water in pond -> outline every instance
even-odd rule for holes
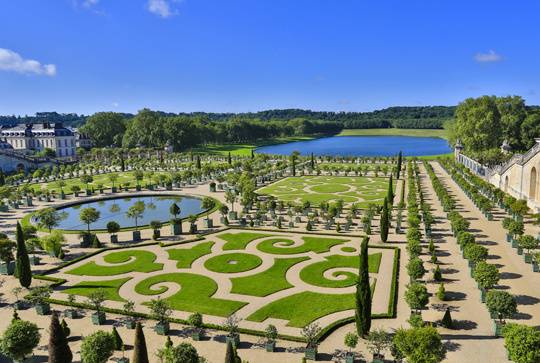
[[[196,198],[183,196],[140,196],[136,197],[109,199],[85,203],[72,206],[60,209],[60,212],[64,213],[66,218],[62,220],[57,228],[68,230],[84,230],[88,227],[84,223],[80,221],[79,216],[82,209],[90,207],[96,208],[100,213],[100,219],[91,225],[91,229],[106,229],[106,224],[111,221],[116,221],[123,228],[136,226],[134,220],[126,216],[127,209],[139,201],[143,201],[146,207],[142,218],[138,219],[138,226],[147,225],[151,222],[149,221],[158,220],[165,223],[173,217],[169,213],[169,209],[173,202],[177,203],[181,210],[180,218],[184,218],[192,214],[198,214],[202,212],[202,201]]]
[[[386,136],[334,136],[305,141],[301,141],[260,147],[255,150],[260,153],[284,155],[289,155],[294,151],[298,151],[303,155],[308,155],[312,153],[316,155],[345,156],[395,156],[401,150],[405,156],[437,155],[452,152],[446,140],[440,138],[430,137]]]

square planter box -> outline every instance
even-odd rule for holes
[[[81,244],[80,243],[81,248],[87,248],[91,246],[93,238],[93,235],[84,233],[86,234],[83,234]]]
[[[180,222],[175,222],[171,223],[171,233],[174,235],[180,235],[182,232],[182,226]]]
[[[525,263],[530,263],[528,264],[532,263],[532,255],[528,253],[527,253],[525,254],[524,255],[524,259]]]
[[[140,185],[136,185],[136,191],[141,191],[141,186]]]
[[[197,329],[193,331],[192,330],[191,337],[194,341],[199,341],[201,340],[203,336],[203,332],[199,329]]]
[[[198,229],[197,230],[197,225],[195,224],[190,224],[190,226],[189,230],[190,234],[194,234],[197,233]]]
[[[305,350],[305,354],[304,354],[306,359],[317,361],[318,348],[316,347],[314,348],[306,348]]]
[[[161,237],[161,235],[160,230],[154,230],[153,233],[153,239],[157,239]]]
[[[513,239],[511,243],[512,248],[518,248],[518,241],[514,239]]]
[[[228,219],[231,220],[236,220],[237,218],[237,212],[235,211],[230,211],[228,215]]]
[[[23,301],[15,301],[13,305],[16,310],[20,310],[24,309],[25,305]]]
[[[13,275],[15,270],[15,262],[13,261],[11,261],[7,263],[0,263],[0,274],[5,275]]]
[[[91,196],[92,194],[91,190],[87,190],[85,191],[86,195],[87,196]]]
[[[237,348],[240,344],[240,337],[237,333],[236,335],[232,336],[227,335],[226,338],[226,343],[228,343],[230,341],[234,348]]]
[[[512,240],[512,236],[510,234],[506,234],[506,240],[507,242],[511,242]]]
[[[111,235],[110,238],[110,242],[114,244],[118,243],[118,235]]]
[[[128,363],[130,362],[129,358],[126,357],[122,357],[117,359],[117,363]]]
[[[354,363],[354,354],[350,353],[346,353],[345,358],[345,363]]]
[[[36,256],[31,256],[30,259],[31,264],[34,265],[39,265],[40,263],[40,257]]]
[[[96,325],[104,325],[106,321],[106,314],[102,312],[96,313],[98,312],[91,314],[91,319],[93,324]]]
[[[379,355],[373,354],[373,358],[372,363],[384,363],[384,355]]]
[[[496,337],[500,337],[502,336],[502,332],[504,325],[505,324],[501,324],[498,322],[494,321],[494,334]]]
[[[203,227],[209,229],[209,228],[213,228],[213,219],[206,219],[206,217],[203,221]]]
[[[159,335],[168,335],[170,328],[169,322],[160,322],[156,324],[154,328],[155,332]]]
[[[43,304],[37,304],[35,305],[35,309],[38,315],[46,315],[50,313],[50,304],[46,303],[41,303]]]
[[[111,190],[112,193],[116,193],[117,191],[117,187],[112,187]]]
[[[539,272],[540,270],[540,268],[537,262],[533,262],[532,264],[533,270],[533,272]]]
[[[135,329],[136,325],[136,323],[134,319],[128,318],[129,319],[125,320],[124,325],[127,329]]]
[[[132,234],[133,241],[137,242],[141,241],[141,232],[139,231],[133,231]]]
[[[69,310],[65,310],[64,315],[69,318],[72,319],[76,319],[79,315],[77,310],[73,309],[67,309]]]
[[[220,222],[223,226],[224,225],[226,224],[226,220],[225,217],[221,216],[223,217],[220,217]]]
[[[519,255],[523,255],[523,249],[522,247],[518,247],[517,250],[517,254]]]
[[[268,342],[265,344],[265,348],[267,352],[274,352],[275,350],[276,342],[274,341],[272,342]]]

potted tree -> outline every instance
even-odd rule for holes
[[[13,305],[15,310],[20,310],[24,308],[24,301],[19,298],[19,297],[23,291],[22,287],[17,286],[11,290],[12,294],[15,296],[16,300]]]
[[[74,319],[78,317],[78,311],[74,306],[76,299],[75,295],[71,294],[69,294],[67,298],[67,300],[70,306],[70,308],[65,310],[65,316],[69,318]]]
[[[526,252],[524,256],[524,259],[526,263],[532,263],[532,257],[531,250],[536,250],[539,246],[539,240],[530,235],[523,235],[519,237],[518,242],[518,254],[522,254],[524,249]]]
[[[160,230],[162,226],[162,224],[161,222],[157,220],[154,220],[150,222],[150,225],[153,231],[153,239],[156,240],[161,237],[160,233]]]
[[[85,337],[81,345],[80,351],[81,361],[89,363],[103,363],[108,362],[110,357],[113,355],[115,348],[115,339],[113,334],[99,330]]]
[[[106,292],[102,289],[97,289],[88,295],[88,302],[93,308],[96,312],[91,315],[92,323],[95,325],[101,325],[105,324],[106,320],[106,313],[101,310],[103,306],[106,299]]]
[[[265,332],[266,342],[265,347],[267,352],[274,352],[276,344],[276,341],[278,334],[277,328],[274,325],[270,324],[266,327]]]
[[[118,243],[118,236],[117,234],[120,230],[120,225],[115,221],[111,221],[107,223],[106,227],[107,231],[110,235],[110,242],[114,244],[117,243]]]
[[[142,201],[137,201],[130,207],[129,208],[126,214],[128,218],[134,219],[135,223],[135,229],[132,233],[133,239],[133,241],[137,242],[141,240],[141,234],[138,228],[138,220],[143,217],[145,210],[146,207],[144,202]]]
[[[496,317],[500,320],[494,322],[495,336],[501,336],[503,327],[505,323],[505,318],[511,318],[517,311],[517,303],[513,295],[505,291],[493,290],[487,293],[486,300],[486,304],[491,315]]]
[[[40,339],[40,334],[38,326],[31,322],[18,319],[13,319],[0,338],[0,343],[1,353],[2,353],[16,363],[22,363],[33,351],[38,346]]]
[[[223,325],[228,332],[227,336],[226,337],[226,343],[231,342],[234,348],[238,347],[240,343],[240,336],[238,332],[238,325],[241,320],[242,319],[238,318],[235,314],[232,314],[226,319]]]
[[[66,185],[66,182],[64,180],[60,180],[56,182],[57,185],[60,189],[60,199],[65,201],[66,197],[65,193],[63,189]]]
[[[134,173],[134,175],[136,182],[136,191],[141,191],[141,187],[140,183],[143,179],[144,178],[144,174],[142,171],[138,170],[137,169]]]
[[[234,204],[236,203],[237,199],[237,195],[235,191],[233,190],[228,190],[225,194],[225,198],[227,202],[231,204],[231,209],[228,214],[228,219],[231,220],[236,220],[237,218],[237,213],[234,209]]]
[[[533,260],[532,264],[533,272],[539,272],[540,270],[539,266],[540,258],[540,251],[538,252],[536,252],[533,256]]]
[[[171,230],[173,235],[180,235],[182,232],[182,226],[181,219],[177,217],[181,214],[181,210],[178,204],[176,203],[172,203],[169,210],[170,213],[173,217],[170,222],[171,222]]]
[[[87,225],[87,232],[82,234],[83,239],[81,243],[81,247],[85,248],[92,245],[94,235],[92,234],[90,229],[90,225],[100,219],[100,212],[96,208],[90,207],[89,208],[85,208],[81,210],[79,217],[81,221]]]
[[[192,333],[191,331],[191,336],[194,341],[200,341],[204,333],[203,324],[203,318],[201,314],[199,313],[193,313],[195,314],[191,314],[188,318],[188,322],[193,328]]]
[[[92,193],[89,187],[89,184],[93,182],[93,177],[90,175],[82,175],[80,179],[81,183],[85,184],[86,186],[86,196],[90,196]]]
[[[227,205],[223,204],[219,207],[219,211],[221,215],[220,219],[220,223],[224,225],[228,225],[228,220],[227,215],[229,211],[229,209]]]
[[[350,332],[345,335],[344,342],[345,346],[350,349],[349,350],[345,356],[345,362],[348,363],[354,363],[355,353],[354,355],[353,349],[355,349],[358,343],[358,335],[354,333]]]
[[[116,188],[115,184],[118,179],[118,174],[113,173],[108,175],[108,179],[111,183],[112,184],[111,188],[111,192],[114,193],[118,192],[117,191],[117,186]]]
[[[128,329],[135,329],[136,323],[136,319],[132,316],[134,312],[135,303],[133,301],[129,300],[128,299],[123,306],[123,310],[126,317],[124,323],[125,327]]]
[[[429,301],[429,295],[426,286],[420,283],[416,283],[407,284],[407,289],[405,293],[405,299],[411,310],[411,315],[421,315],[421,309],[425,308]]]
[[[30,289],[30,293],[29,293],[26,298],[31,304],[33,304],[38,315],[46,315],[50,313],[50,305],[48,302],[49,296],[50,298],[51,291],[50,287],[46,286],[40,286]]]
[[[198,218],[197,216],[192,214],[188,218],[190,225],[189,233],[192,234],[198,233],[197,232],[197,225],[196,223]]]
[[[169,322],[169,318],[172,313],[172,310],[168,302],[159,297],[156,299],[152,299],[149,304],[151,313],[153,319],[158,320],[154,328],[157,334],[162,335],[168,335],[170,329]]]
[[[480,261],[475,267],[474,272],[474,278],[478,285],[480,289],[481,293],[481,301],[485,302],[486,291],[492,289],[498,282],[500,277],[499,272],[496,266],[492,264],[489,264],[484,261]]]
[[[210,211],[215,205],[215,200],[209,197],[205,197],[202,202],[202,208],[206,210],[207,212],[206,218],[203,223],[204,228],[213,228],[213,221],[210,217]]]
[[[305,359],[317,360],[318,348],[317,337],[321,330],[320,326],[316,323],[311,323],[303,328],[301,334],[304,338],[306,342],[305,355]]]
[[[367,342],[368,350],[372,353],[373,357],[373,363],[384,363],[384,355],[381,353],[389,347],[391,343],[391,338],[389,334],[385,331],[381,329],[377,329],[370,332],[367,338]]]
[[[15,269],[15,265],[13,251],[16,245],[13,241],[9,240],[6,235],[2,235],[0,241],[0,259],[3,263],[0,263],[0,273],[4,275],[13,275]]]
[[[216,192],[216,183],[212,181],[209,185],[209,188],[210,192]]]

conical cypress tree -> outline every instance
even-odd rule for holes
[[[144,333],[141,326],[140,322],[137,322],[135,333],[135,337],[133,357],[132,362],[135,363],[149,363],[146,343]]]
[[[396,179],[399,179],[400,177],[401,170],[402,166],[402,151],[400,151],[398,155],[396,171]]]
[[[231,154],[232,153],[228,152],[228,157],[227,161],[228,159],[228,164],[231,165],[232,163]]]
[[[311,158],[310,162],[311,166],[311,169],[315,169],[315,166],[314,155],[315,154],[311,153]]]
[[[200,171],[201,167],[201,162],[200,157],[198,154],[196,160],[196,165],[197,169],[199,169]]]
[[[382,242],[387,242],[388,235],[389,229],[389,217],[388,202],[386,198],[385,197],[381,215],[380,226],[380,234]]]
[[[51,317],[51,321],[49,331],[50,336],[49,339],[48,350],[49,358],[48,363],[71,363],[73,358],[67,339],[65,335],[64,330],[59,322],[58,315],[54,312]]]
[[[70,335],[71,331],[65,320],[66,319],[62,319],[60,323],[61,326],[64,332],[64,334],[66,337],[67,339]]]
[[[116,328],[116,327],[113,326],[112,334],[114,339],[114,344],[115,350],[122,350],[123,345],[123,341],[118,332]]]
[[[31,284],[32,278],[32,274],[30,266],[30,263],[27,251],[21,226],[19,222],[17,222],[16,233],[17,246],[16,265],[16,275],[19,279],[21,286],[28,288]]]
[[[254,151],[255,150],[251,149],[251,158],[253,159],[255,156]]]
[[[447,307],[441,323],[442,326],[448,329],[452,329],[453,327],[453,321],[451,316],[450,309]]]
[[[236,363],[236,356],[231,341],[228,341],[227,344],[226,348],[225,363]]]
[[[392,206],[393,204],[394,197],[393,186],[393,180],[392,175],[390,175],[388,189],[387,195],[388,201]]]
[[[364,237],[361,246],[358,280],[356,287],[356,307],[355,316],[357,331],[359,336],[365,336],[369,333],[371,325],[371,293],[369,280],[368,259],[368,245],[369,237]]]

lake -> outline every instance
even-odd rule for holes
[[[451,152],[452,150],[445,139],[432,137],[390,136],[331,136],[311,140],[264,146],[257,148],[256,152],[261,153],[283,155],[289,155],[294,151],[298,151],[303,155],[319,155],[342,156],[394,156],[402,151],[404,156],[419,156],[445,154]]]
[[[80,221],[79,217],[81,209],[92,207],[97,209],[100,213],[100,219],[91,225],[91,229],[106,229],[107,222],[114,221],[120,224],[121,228],[131,227],[135,226],[134,220],[126,216],[126,212],[135,202],[140,201],[145,202],[145,211],[142,218],[138,219],[138,226],[149,225],[150,221],[157,220],[163,222],[168,222],[172,217],[169,213],[169,209],[173,202],[177,204],[181,209],[180,218],[184,218],[192,214],[196,215],[203,211],[201,199],[185,196],[154,196],[126,197],[96,201],[78,204],[59,209],[60,212],[66,217],[62,220],[57,228],[65,230],[85,230],[87,225]]]

